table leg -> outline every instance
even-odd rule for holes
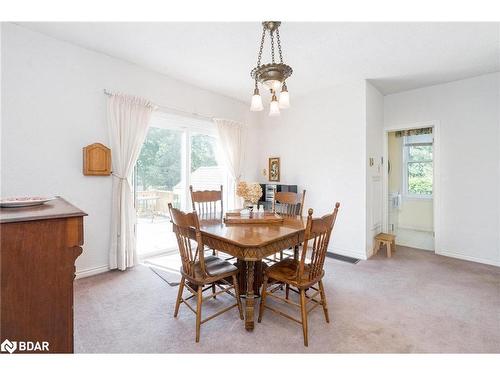
[[[256,260],[258,261],[253,261],[254,267],[254,278],[253,276],[254,284],[253,286],[254,290],[254,297],[257,298],[260,294],[260,289],[262,285],[263,281],[263,273],[266,266],[262,261]],[[246,297],[247,291],[247,279],[248,281],[247,272],[247,262],[244,260],[238,259],[236,264],[240,271],[238,275],[238,281],[240,288],[240,294]]]
[[[254,297],[255,299],[254,290],[254,261],[246,261],[247,269],[247,284],[246,282],[247,290],[246,294],[245,321],[245,326],[246,330],[251,331],[254,329]]]

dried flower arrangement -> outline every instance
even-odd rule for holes
[[[236,190],[237,195],[243,198],[247,202],[254,204],[256,204],[262,195],[262,189],[259,183],[253,182],[249,183],[244,181],[239,181],[237,185],[237,192]]]

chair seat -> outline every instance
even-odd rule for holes
[[[193,279],[187,275],[183,272],[183,268],[181,266],[181,274],[182,274],[191,281],[200,284],[213,282],[221,279],[231,275],[238,272],[238,268],[234,265],[227,261],[216,256],[205,256],[205,268],[209,276],[207,277],[203,275],[200,265],[199,261],[195,263],[195,278]]]
[[[300,263],[300,261],[293,259],[288,258],[273,265],[264,271],[268,277],[277,281],[284,282],[288,284],[293,285],[300,288],[303,287],[307,287],[314,284],[324,276],[324,270],[319,276],[314,279],[310,280],[309,278],[310,270],[310,264],[304,264],[304,271],[301,279],[297,280],[298,271]]]
[[[210,255],[204,257],[205,261],[206,264],[214,262],[217,262],[224,261],[224,259],[222,259],[216,256]]]
[[[375,236],[376,241],[377,240],[386,241],[394,241],[396,237],[394,234],[383,233],[379,233],[379,234]]]

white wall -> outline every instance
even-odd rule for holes
[[[303,97],[291,97],[292,107],[282,111],[280,117],[271,117],[267,116],[268,102],[264,103],[267,110],[261,113],[262,124],[252,130],[253,134],[249,138],[253,143],[248,147],[257,160],[246,172],[247,177],[252,174],[256,180],[263,183],[267,182],[267,177],[262,176],[262,169],[267,169],[268,157],[277,156],[281,157],[281,184],[297,184],[300,191],[306,188],[305,208],[314,208],[315,216],[331,212],[336,201],[342,203],[330,247],[330,251],[366,259],[365,243],[365,119],[363,110],[365,98],[365,83],[361,81],[350,85],[337,86],[326,90],[317,91]]]
[[[386,96],[384,102],[384,117],[386,126],[403,125],[428,121],[439,121],[439,168],[440,206],[436,208],[440,213],[440,222],[434,224],[440,228],[440,234],[437,253],[490,264],[500,265],[500,217],[500,121],[499,112],[500,72],[477,77]]]
[[[386,160],[382,165],[383,145],[383,139],[380,135],[383,133],[384,117],[383,95],[370,83],[366,81],[365,107],[366,129],[366,156],[365,160],[366,172],[366,252],[367,256],[371,256],[373,249],[373,238],[382,231],[383,217],[383,210],[382,205],[386,202],[383,198],[382,169],[387,164]],[[373,159],[373,165],[370,165],[370,159]]]
[[[82,175],[82,147],[94,142],[108,143],[106,122],[104,89],[143,96],[159,104],[194,112],[242,121],[249,120],[247,104],[191,86],[160,74],[145,70],[135,65],[78,47],[5,22],[2,26],[2,87],[1,196],[8,196],[29,194],[44,195],[61,195],[89,214],[85,221],[85,242],[84,251],[77,261],[77,272],[106,269],[108,263],[111,187],[111,177],[91,177]]]

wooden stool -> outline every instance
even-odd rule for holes
[[[396,247],[395,240],[396,236],[392,234],[383,233],[379,233],[376,237],[375,235],[375,240],[374,255],[376,255],[381,246],[381,245],[385,244],[386,245],[387,253],[387,257],[390,258],[392,254],[390,253],[396,251]]]

